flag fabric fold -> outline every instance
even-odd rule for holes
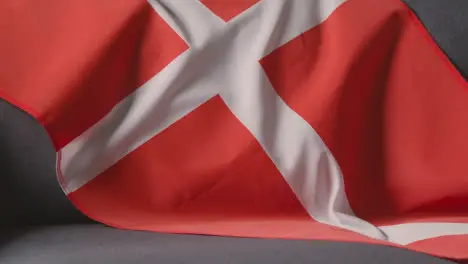
[[[57,177],[65,193],[78,209],[93,219],[118,228],[162,232],[269,238],[320,239],[374,243],[406,248],[442,257],[458,259],[468,258],[468,162],[468,85],[408,7],[398,0],[243,0],[226,2],[210,0],[72,1],[49,0],[48,6],[32,1],[4,1],[0,3],[0,96],[38,119],[49,133],[57,152]]]

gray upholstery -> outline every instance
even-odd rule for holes
[[[0,252],[0,263],[9,264],[43,264],[66,263],[70,264],[105,263],[119,264],[144,263],[182,263],[219,264],[230,263],[253,264],[277,264],[281,263],[292,264],[316,264],[371,263],[415,263],[436,264],[451,263],[420,254],[395,248],[347,243],[332,243],[320,241],[296,241],[274,240],[227,238],[203,236],[171,235],[117,230],[98,225],[74,225],[66,226],[47,227],[18,230],[15,236],[3,248]]]
[[[37,264],[74,263],[251,263],[445,263],[448,262],[404,250],[387,247],[345,243],[223,238],[216,237],[165,235],[143,232],[122,231],[105,227],[90,220],[74,209],[60,189],[55,177],[55,152],[45,130],[29,116],[5,102],[0,100],[0,234],[0,263],[33,263]],[[422,20],[440,46],[458,67],[464,76],[468,76],[468,34],[465,34],[468,29],[468,0],[406,0]]]
[[[404,0],[412,8],[439,46],[449,57],[465,78],[468,78],[468,15],[468,1],[464,0]]]
[[[1,179],[0,190],[0,207],[2,214],[0,221],[4,224],[51,224],[77,222],[83,222],[87,219],[73,207],[59,187],[55,174],[55,152],[50,140],[42,126],[26,114],[0,99],[0,175]]]

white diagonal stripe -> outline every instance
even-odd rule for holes
[[[374,238],[405,244],[431,237],[452,234],[467,234],[466,224],[421,223],[376,227],[354,215],[347,200],[340,168],[326,146],[312,127],[296,113],[276,94],[258,61],[266,55],[326,19],[345,0],[263,0],[226,24],[196,0],[148,0],[156,11],[191,47],[144,85],[122,101],[105,117],[61,150],[62,159],[58,165],[63,175],[65,192],[73,192],[117,162],[129,153],[214,96],[219,94],[230,109],[260,143],[311,217],[320,222],[354,231]]]
[[[191,48],[199,48],[211,39],[213,35],[222,30],[225,24],[224,21],[215,15],[204,5],[201,2],[193,0],[147,0],[158,13],[185,42],[188,43]]]
[[[261,48],[256,59],[260,59],[267,55],[277,48],[281,46],[324,21],[330,14],[346,0],[293,0],[289,1],[281,0],[263,0],[239,16],[233,19],[226,27],[238,29],[240,42],[243,46],[247,43],[255,43],[255,48]],[[256,37],[259,33],[264,37],[260,40]]]
[[[239,70],[238,76],[248,76],[248,78],[233,78],[228,80],[228,84],[238,88],[234,93],[231,89],[225,90],[220,94],[230,109],[258,140],[274,163],[311,217],[320,222],[358,232],[376,238],[386,239],[385,235],[376,227],[355,216],[349,206],[344,189],[343,179],[339,168],[335,160],[321,139],[311,126],[289,107],[285,103],[275,92],[262,69],[258,66],[250,68],[240,65],[229,65]],[[252,86],[253,82],[256,87]]]
[[[61,151],[61,168],[66,185],[64,189],[68,192],[74,191],[104,171],[126,155],[181,118],[217,94],[218,87],[207,85],[201,81],[195,81],[194,85],[187,87],[186,83],[189,79],[184,79],[180,73],[187,67],[194,67],[189,63],[190,53],[186,52],[177,58],[161,72],[140,88],[122,101],[109,113],[101,120],[66,146]]]

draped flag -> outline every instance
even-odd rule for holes
[[[4,0],[0,2],[0,96],[35,117],[47,130],[57,151],[57,176],[64,191],[77,208],[93,219],[118,228],[163,232],[270,238],[321,239],[387,244],[449,258],[468,259],[468,85],[434,42],[415,16],[400,0],[111,0],[56,0],[38,1]]]

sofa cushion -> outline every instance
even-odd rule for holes
[[[270,264],[283,263],[307,264],[318,263],[336,264],[353,263],[376,263],[383,264],[396,263],[401,264],[408,263],[441,264],[450,262],[406,250],[383,246],[319,241],[306,241],[251,239],[232,238],[186,235],[172,235],[143,232],[119,230],[96,224],[56,226],[11,230],[8,236],[3,235],[3,245],[0,243],[0,263],[17,264],[53,264],[58,263],[77,264],[96,263],[103,264],[154,263],[169,264],[173,263],[208,264],[212,263],[219,264],[227,263],[258,264],[266,263]]]

